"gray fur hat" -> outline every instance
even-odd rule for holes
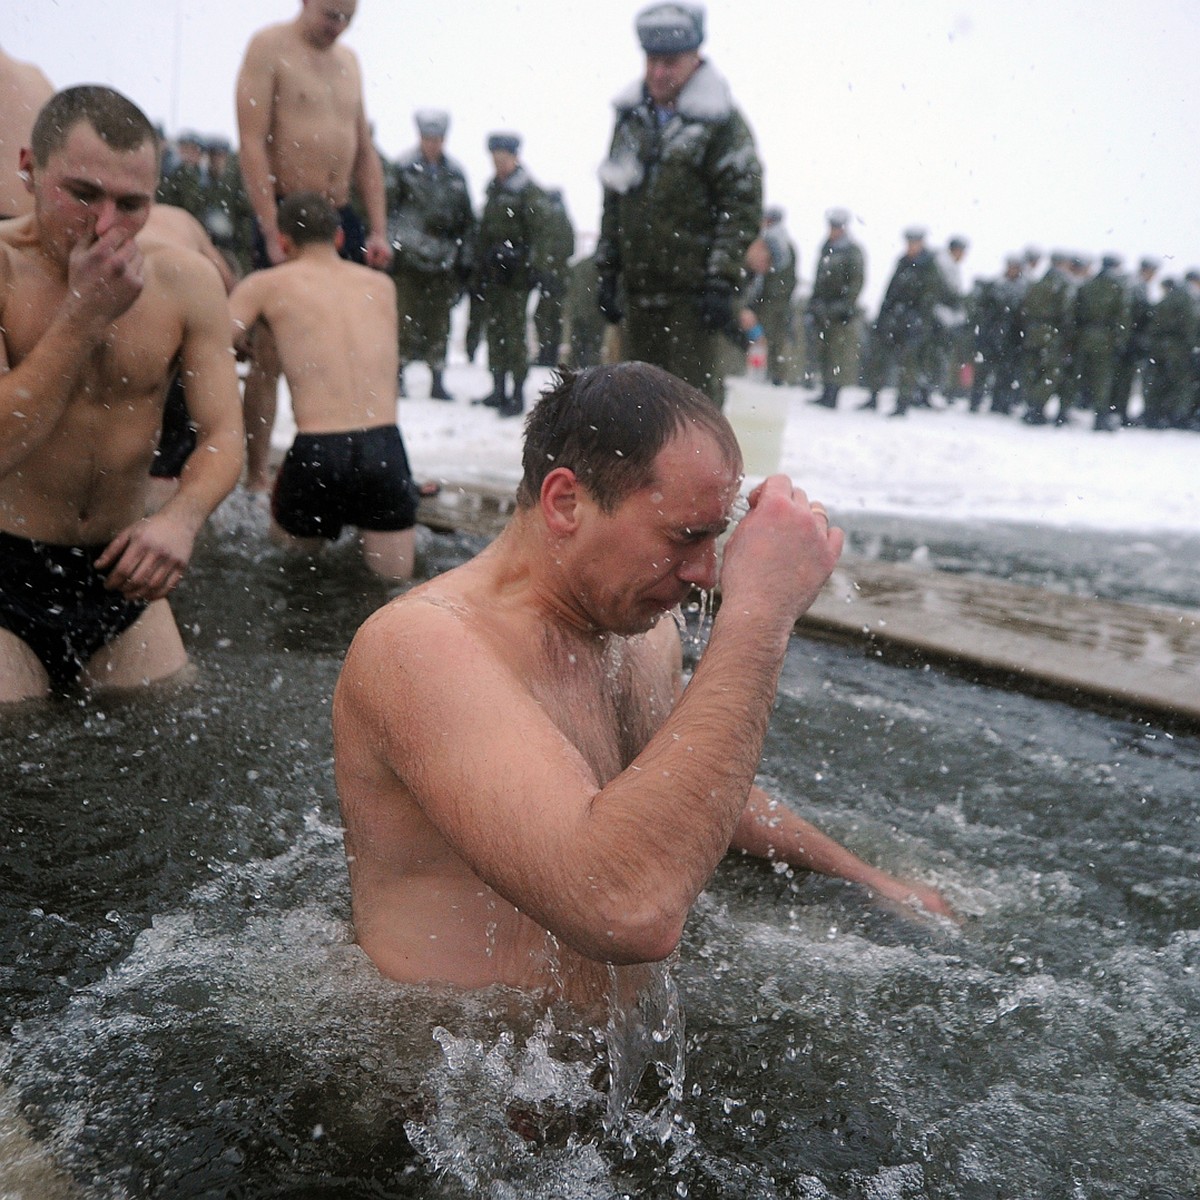
[[[445,137],[450,121],[449,115],[445,110],[430,108],[421,108],[414,113],[414,121],[421,137]]]
[[[652,4],[638,13],[635,24],[636,32],[643,51],[648,54],[665,55],[697,50],[704,38],[704,9],[699,5],[675,2]]]
[[[519,152],[521,141],[519,135],[509,132],[497,132],[491,134],[487,140],[487,148],[489,152],[502,151],[515,155]]]

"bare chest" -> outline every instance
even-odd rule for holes
[[[572,654],[562,646],[549,646],[545,672],[537,672],[531,687],[549,716],[589,764],[602,786],[628,767],[665,721],[674,700],[673,680],[665,664],[652,651],[646,639],[614,639],[604,653],[594,659]]]
[[[128,403],[149,397],[160,398],[184,337],[184,322],[176,304],[149,278],[142,295],[126,313],[108,327],[100,343],[92,350],[82,368],[72,403]],[[4,305],[2,319],[5,348],[10,367],[16,367],[31,353],[47,329],[66,294],[66,286],[28,266],[18,265],[13,288]]]
[[[276,74],[275,107],[275,122],[280,132],[285,126],[294,132],[297,127],[317,129],[323,126],[338,126],[352,132],[359,104],[360,85],[352,60],[313,54],[302,51],[287,56],[280,64]]]

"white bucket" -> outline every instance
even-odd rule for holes
[[[781,461],[783,436],[788,414],[789,389],[752,381],[740,376],[732,376],[726,380],[726,396],[723,412],[735,431],[743,455],[745,476],[761,478],[779,471]]]

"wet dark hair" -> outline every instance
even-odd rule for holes
[[[102,140],[115,151],[133,152],[149,141],[154,149],[157,163],[159,151],[159,138],[152,124],[139,107],[120,93],[104,85],[80,85],[59,91],[47,101],[38,114],[31,134],[30,147],[37,166],[44,166],[52,154],[63,146],[74,127],[81,121],[86,121]]]
[[[527,417],[524,431],[523,476],[517,491],[517,504],[524,509],[535,505],[546,476],[557,467],[568,467],[604,512],[612,513],[625,498],[654,480],[654,461],[667,443],[690,427],[711,433],[730,465],[740,473],[742,460],[736,437],[726,418],[705,394],[663,369],[639,361],[593,367],[577,372],[561,370]]]
[[[333,241],[337,230],[340,226],[340,216],[331,203],[321,194],[314,192],[300,192],[291,194],[280,202],[278,212],[278,226],[280,233],[288,237],[298,246]]]

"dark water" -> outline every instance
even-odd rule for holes
[[[348,901],[331,767],[328,702],[348,637],[385,595],[342,549],[314,572],[233,540],[207,545],[177,606],[202,672],[194,683],[143,698],[35,705],[0,716],[0,782],[5,824],[0,866],[0,1136],[24,1126],[35,1144],[0,1166],[0,1195],[45,1196],[18,1183],[16,1157],[50,1159],[82,1197],[786,1197],[866,1200],[1148,1198],[1155,1187],[1193,1196],[1200,1185],[1200,739],[885,662],[872,651],[795,639],[786,665],[761,781],[869,859],[939,885],[967,919],[962,930],[905,922],[844,885],[729,859],[696,909],[674,976],[686,1015],[686,1067],[678,1109],[663,1104],[671,1061],[647,1072],[623,1124],[608,1130],[601,1036],[500,992],[459,1000],[383,982],[348,939]],[[1098,564],[1095,545],[1029,553],[1016,535],[992,534],[965,569],[1044,564],[1054,586],[1140,588],[1160,602],[1192,585],[1166,581],[1166,565],[1139,584],[1119,554]],[[434,570],[470,548],[451,538],[423,543]],[[879,524],[879,553],[911,557],[886,521]],[[932,557],[953,557],[954,533],[919,538]],[[246,513],[224,515],[227,533],[251,523]]]

